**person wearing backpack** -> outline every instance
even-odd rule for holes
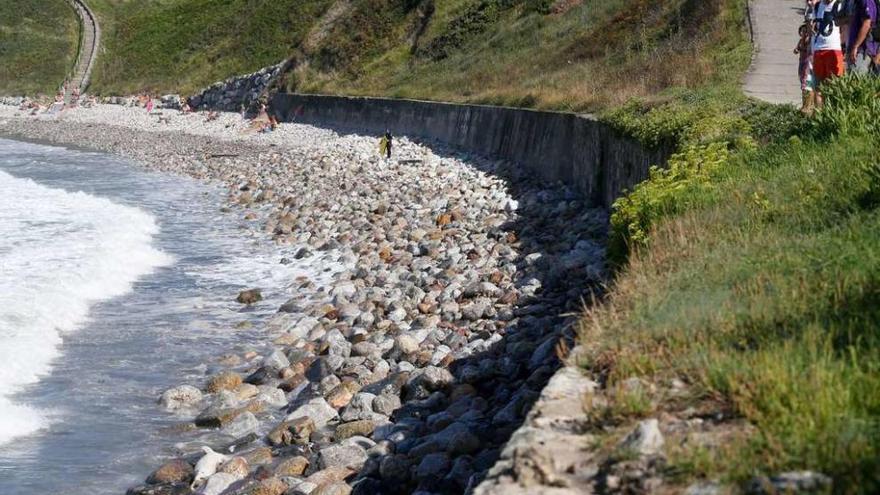
[[[860,74],[877,74],[877,68],[873,62],[874,58],[878,55],[878,40],[874,38],[874,31],[877,25],[878,15],[877,0],[854,0],[854,9],[849,28],[849,36],[847,46],[847,69]]]
[[[821,108],[823,102],[821,90],[822,83],[830,78],[842,76],[845,71],[845,67],[839,21],[841,13],[841,3],[837,0],[821,0],[817,7],[816,17],[814,23],[813,54],[813,69],[816,86],[816,105]]]
[[[851,19],[852,19],[856,0],[838,0],[839,6],[836,14],[836,18],[840,31],[841,35],[842,49],[845,57],[848,52],[847,49],[847,45],[849,38],[849,28]]]

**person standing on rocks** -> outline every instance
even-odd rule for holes
[[[384,135],[380,141],[380,155],[385,155],[387,159],[391,158],[392,149],[393,145],[393,137],[389,130],[386,130]]]

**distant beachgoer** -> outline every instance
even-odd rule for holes
[[[146,105],[146,109],[147,113],[151,113],[154,107],[153,101],[152,97],[148,96]]]
[[[393,137],[390,132],[391,131],[386,130],[386,132],[381,138],[379,144],[379,148],[380,156],[384,156],[390,160],[392,151],[393,143]]]

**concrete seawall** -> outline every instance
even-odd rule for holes
[[[646,179],[650,165],[665,165],[670,153],[666,150],[649,150],[633,139],[621,135],[606,125],[590,117],[568,113],[536,111],[503,107],[452,104],[410,100],[294,94],[278,94],[273,97],[272,107],[282,121],[305,123],[379,135],[387,129],[394,134],[434,140],[457,149],[507,160],[520,164],[548,181],[566,184],[588,197],[594,204],[608,206],[625,190]]]

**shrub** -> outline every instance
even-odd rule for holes
[[[823,83],[822,88],[822,93],[824,97],[824,107],[816,112],[811,122],[811,132],[814,137],[819,138],[846,134],[864,136],[880,136],[880,78],[855,74],[850,74],[843,77],[830,80]]]
[[[651,228],[660,219],[671,214],[683,211],[697,201],[698,193],[711,187],[710,180],[714,171],[727,163],[730,153],[727,142],[717,142],[708,144],[687,146],[683,151],[672,156],[668,163],[668,168],[651,167],[649,179],[636,186],[632,192],[618,199],[612,206],[611,225],[611,234],[609,242],[609,257],[612,263],[619,264],[625,260],[630,249],[636,246],[645,246],[648,242]]]
[[[809,121],[797,108],[791,105],[776,105],[754,100],[747,100],[741,107],[739,112],[742,118],[749,124],[752,134],[760,141],[766,143],[772,142],[777,143],[785,141],[792,137],[803,134],[808,127]]]
[[[662,145],[677,145],[681,140],[689,125],[694,119],[694,110],[674,104],[668,104],[656,107],[648,107],[638,100],[631,100],[626,104],[605,114],[602,120],[624,134],[635,138],[644,144],[651,147],[658,147]]]

